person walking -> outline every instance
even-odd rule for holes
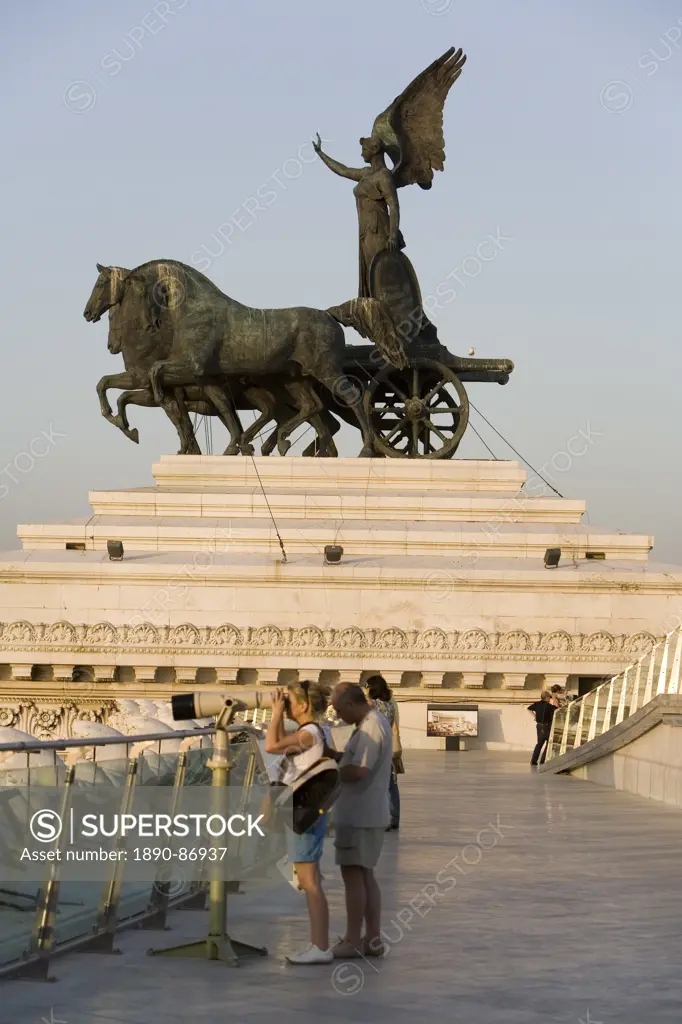
[[[288,687],[286,691],[276,688],[272,695],[272,717],[266,733],[265,750],[269,754],[284,754],[282,782],[290,786],[300,775],[323,757],[325,748],[330,739],[328,728],[320,723],[328,704],[327,692],[319,683],[303,681]],[[304,833],[298,835],[292,831],[288,834],[289,859],[293,864],[299,887],[305,892],[310,924],[310,942],[303,950],[285,957],[290,964],[311,964],[330,963],[334,957],[329,945],[329,913],[327,900],[323,889],[319,865],[323,851],[323,844],[326,828],[326,815],[320,815],[316,823]],[[292,719],[299,726],[295,732],[286,734],[284,724],[285,717]]]
[[[552,694],[550,690],[543,690],[540,699],[528,706],[528,710],[533,716],[536,722],[537,742],[531,757],[531,766],[537,766],[538,762],[545,763],[546,751],[554,715],[559,705],[558,698]]]
[[[366,684],[370,703],[386,717],[391,727],[392,737],[392,766],[389,785],[389,799],[390,821],[387,831],[397,831],[400,826],[400,795],[397,778],[397,774],[404,774],[404,769],[402,759],[402,748],[399,731],[399,719],[398,704],[384,678],[380,674],[369,677]]]
[[[392,744],[391,731],[387,718],[368,703],[361,685],[353,683],[338,683],[332,694],[332,703],[340,718],[355,727],[339,762],[341,786],[339,795],[334,806],[336,863],[340,867],[345,889],[347,920],[345,935],[333,948],[334,957],[342,959],[383,955],[384,949],[381,940],[381,894],[374,872],[381,853],[385,831],[390,822],[388,789],[392,763]]]

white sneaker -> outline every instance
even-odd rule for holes
[[[310,943],[305,949],[296,954],[289,955],[285,957],[288,963],[304,965],[311,964],[325,964],[333,962],[334,958],[333,952],[331,948],[323,951]]]

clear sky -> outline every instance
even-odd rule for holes
[[[14,547],[16,522],[39,522],[85,514],[88,489],[149,484],[151,462],[177,448],[175,432],[159,410],[130,410],[142,438],[138,448],[100,417],[95,387],[100,376],[124,369],[106,350],[106,324],[87,325],[81,314],[96,277],[95,261],[131,267],[162,256],[187,262],[213,251],[208,274],[226,293],[253,306],[308,305],[324,308],[355,296],[357,285],[357,227],[351,183],[334,176],[313,158],[307,141],[319,130],[331,155],[359,166],[358,136],[369,133],[374,118],[413,77],[451,44],[463,47],[470,58],[445,107],[446,167],[428,194],[415,187],[401,190],[402,227],[425,297],[455,271],[456,295],[435,312],[440,337],[454,353],[513,358],[517,367],[508,386],[469,385],[472,401],[566,496],[587,498],[592,524],[656,535],[655,560],[682,563],[679,395],[682,372],[678,277],[682,219],[679,112],[682,77],[682,6],[671,0],[354,0],[334,4],[311,0],[153,0],[5,0],[0,41],[2,164],[2,429],[0,450],[0,543]],[[481,241],[498,233],[506,239],[496,258],[479,270],[473,258]],[[473,413],[472,418],[499,457],[514,457]],[[464,457],[487,457],[471,431],[459,451]],[[357,453],[360,435],[346,430],[341,453]],[[248,202],[259,190],[276,195],[262,211]],[[591,443],[569,440],[583,430]]]

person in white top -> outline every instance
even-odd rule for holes
[[[325,744],[330,738],[327,726],[320,722],[328,703],[328,692],[319,683],[304,681],[290,686],[286,690],[276,689],[272,695],[273,711],[265,739],[265,751],[271,754],[284,754],[286,759],[282,781],[289,786],[306,770],[323,757]],[[291,833],[289,837],[289,857],[293,862],[299,886],[305,891],[310,922],[310,943],[303,951],[285,957],[290,963],[301,964],[330,963],[334,957],[329,945],[329,913],[327,901],[322,885],[319,864],[323,850],[323,842],[326,829],[326,815],[320,815],[316,824],[303,834]],[[286,734],[285,717],[295,721],[299,728],[295,732]]]

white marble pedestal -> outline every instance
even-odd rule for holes
[[[153,487],[91,493],[92,516],[64,523],[19,526],[23,550],[0,555],[0,724],[53,729],[52,719],[72,715],[105,718],[116,696],[162,697],[195,687],[284,683],[297,676],[360,680],[377,671],[384,674],[400,699],[405,745],[426,746],[443,743],[425,738],[426,703],[471,700],[480,706],[481,745],[524,748],[532,745],[532,729],[525,708],[545,681],[609,676],[619,671],[663,633],[682,608],[682,570],[649,563],[652,538],[582,525],[584,502],[525,494],[523,469],[517,462],[274,458],[256,459],[264,492],[250,458],[166,456],[153,467]],[[549,546],[563,550],[559,568],[546,570],[542,557]],[[111,538],[124,542],[124,560],[109,561],[105,544]],[[324,546],[343,546],[340,564],[325,565]],[[283,561],[275,524],[287,553]]]

